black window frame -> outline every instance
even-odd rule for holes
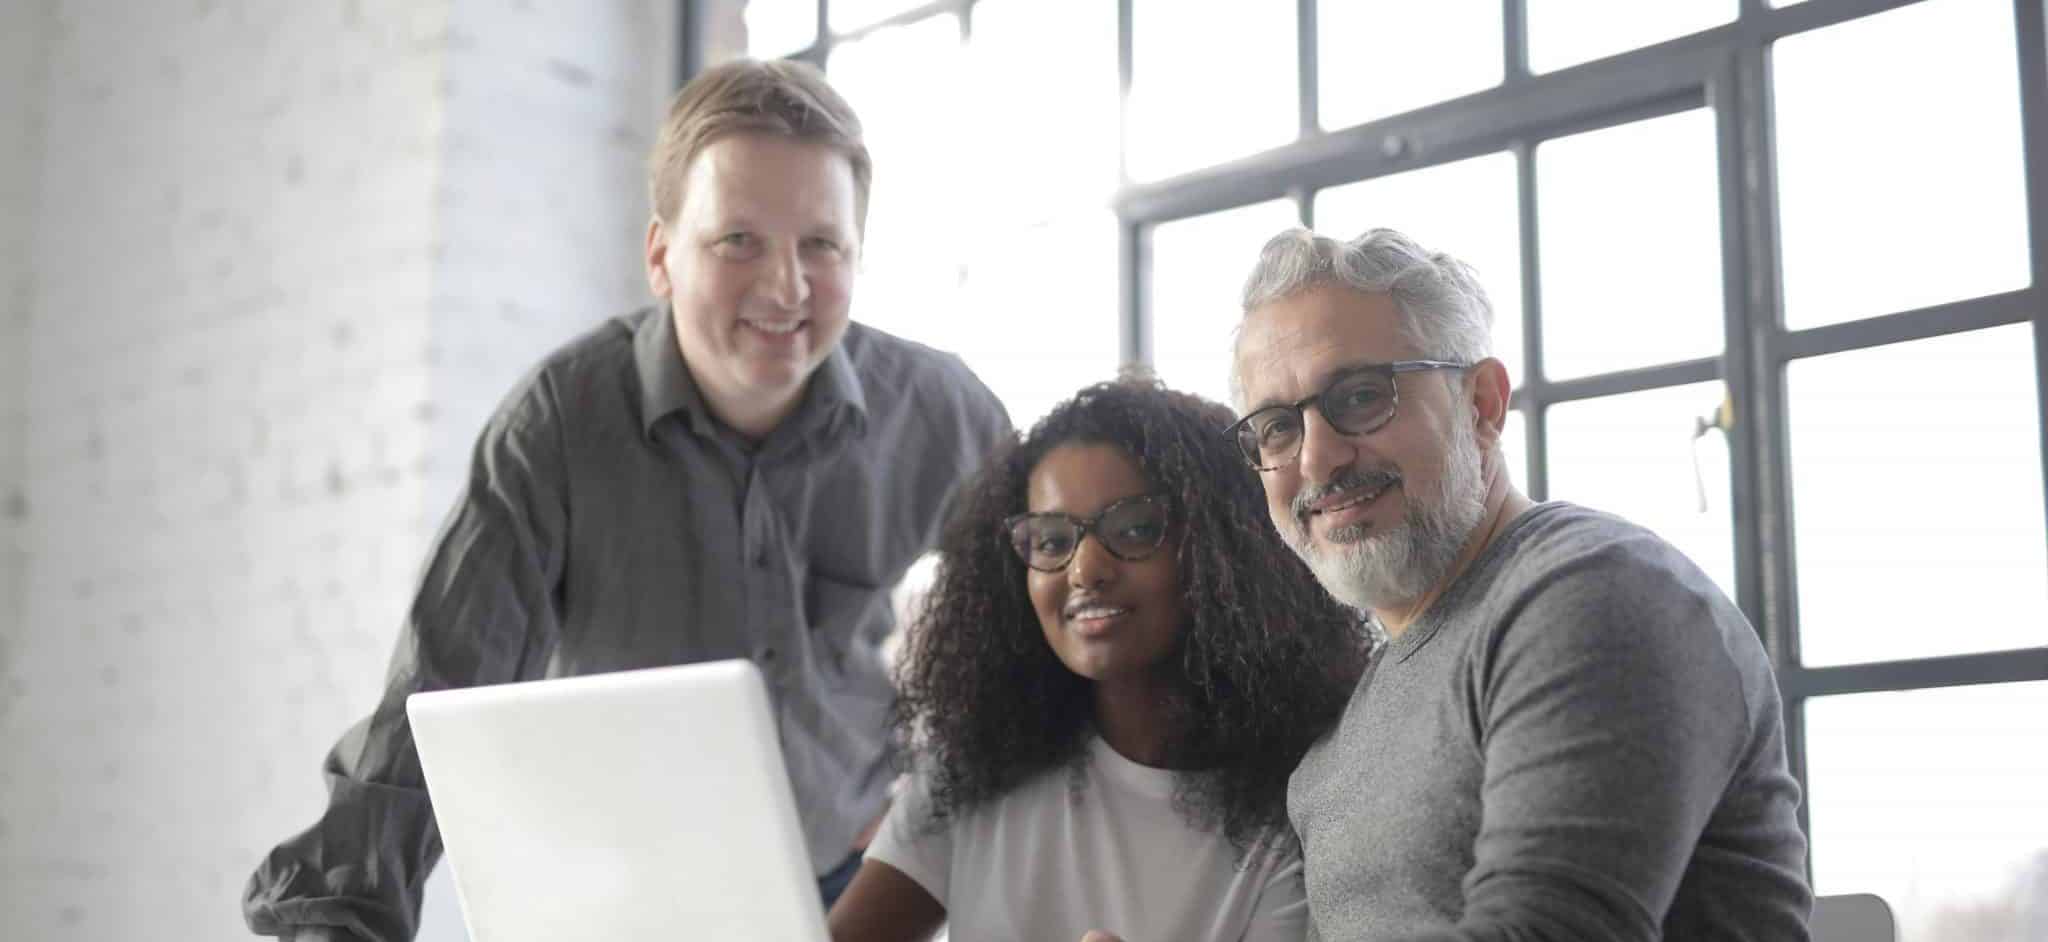
[[[2048,469],[2048,146],[2048,20],[2042,0],[2012,0],[2018,46],[2022,143],[2031,280],[2019,290],[1795,331],[1784,326],[1771,101],[1771,47],[1779,39],[1898,9],[1926,0],[1812,0],[1776,9],[1763,0],[1741,0],[1736,20],[1698,33],[1537,76],[1527,66],[1527,0],[1502,0],[1504,79],[1494,88],[1356,126],[1330,130],[1319,127],[1317,0],[1297,0],[1299,133],[1292,143],[1159,181],[1123,184],[1114,200],[1119,227],[1119,322],[1123,362],[1151,362],[1150,233],[1157,225],[1274,199],[1292,200],[1303,225],[1313,225],[1314,196],[1320,190],[1505,150],[1518,161],[1524,377],[1511,405],[1526,419],[1529,495],[1548,497],[1546,411],[1562,403],[1712,380],[1724,381],[1738,414],[1730,439],[1736,601],[1758,630],[1771,656],[1785,701],[1789,753],[1802,789],[1807,786],[1804,707],[1813,697],[2048,680],[2048,644],[2020,649],[1816,667],[1801,664],[1785,371],[1793,361],[2013,324],[2032,323],[2042,468]],[[1543,140],[1697,108],[1711,108],[1717,140],[1726,345],[1721,356],[1562,380],[1542,374],[1541,268],[1534,149]],[[966,37],[976,0],[940,0],[917,5],[869,26],[835,35],[828,29],[830,0],[817,0],[818,39],[792,56],[828,68],[833,45],[937,15],[956,14]],[[1117,0],[1119,96],[1127,103],[1133,67],[1133,0]],[[681,74],[692,75],[702,60],[699,0],[683,0]],[[2048,507],[2048,470],[2043,470],[2044,507]],[[1811,831],[1804,802],[1800,822]]]

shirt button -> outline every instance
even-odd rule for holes
[[[764,549],[756,552],[753,559],[753,565],[758,569],[766,569],[769,565],[769,555]]]
[[[757,659],[764,664],[773,663],[779,656],[777,649],[772,646],[764,646],[757,653]]]

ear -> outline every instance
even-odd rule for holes
[[[1465,393],[1468,397],[1476,425],[1475,432],[1482,450],[1493,448],[1500,439],[1509,407],[1512,391],[1510,379],[1502,361],[1489,357],[1471,367]]]
[[[649,288],[654,295],[664,300],[671,298],[673,288],[666,264],[670,241],[668,229],[657,214],[650,218],[647,232],[643,260]]]

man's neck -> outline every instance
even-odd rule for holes
[[[1389,640],[1398,640],[1410,625],[1426,613],[1443,594],[1498,537],[1510,522],[1535,504],[1518,491],[1496,465],[1490,472],[1484,513],[1445,575],[1412,603],[1373,609],[1372,614],[1386,630]]]
[[[722,396],[700,386],[705,406],[719,422],[750,442],[758,445],[795,411],[802,398],[804,386],[791,393],[771,399],[749,401],[744,397]]]
[[[676,352],[696,388],[701,402],[714,419],[753,445],[758,445],[797,409],[809,385],[809,377],[790,390],[770,395],[751,394],[747,392],[719,389],[710,371],[698,369],[678,340]]]

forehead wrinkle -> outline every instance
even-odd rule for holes
[[[1337,339],[1306,324],[1295,324],[1286,326],[1262,326],[1253,336],[1264,341],[1248,348],[1241,369],[1241,383],[1249,390],[1254,376],[1274,377],[1284,380],[1309,380],[1307,386],[1319,386],[1326,376],[1351,364],[1344,362],[1317,365],[1318,376],[1307,376],[1305,371],[1312,362],[1318,364],[1339,346]],[[1254,399],[1247,394],[1247,413],[1271,405],[1293,402],[1298,396],[1270,392],[1262,398]],[[1313,389],[1300,394],[1310,395]]]
[[[685,182],[683,198],[687,204],[693,197],[708,205],[706,215],[719,219],[723,224],[746,223],[785,214],[798,218],[800,227],[851,229],[858,196],[846,159],[822,148],[813,154],[805,149],[820,146],[763,135],[734,135],[710,143],[693,163]],[[754,144],[754,152],[744,153],[746,143]],[[815,160],[821,153],[827,157],[821,164]],[[743,143],[725,146],[728,140]]]

